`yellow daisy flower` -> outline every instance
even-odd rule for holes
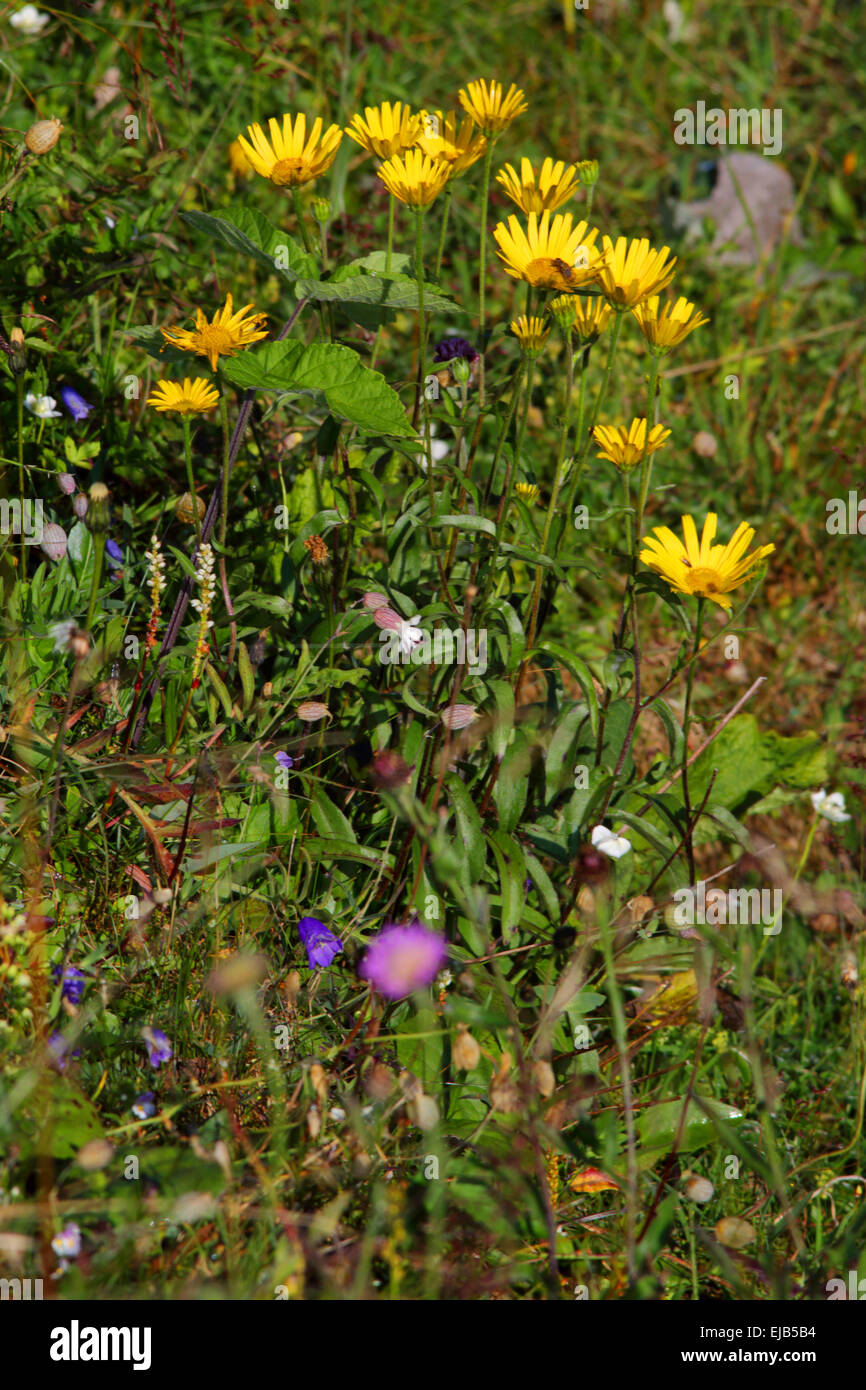
[[[674,590],[683,594],[707,598],[727,611],[733,606],[728,594],[753,576],[756,568],[776,547],[772,544],[764,545],[749,555],[745,554],[755,534],[754,529],[742,522],[727,545],[713,544],[717,526],[717,514],[708,513],[699,543],[694,519],[690,516],[681,517],[685,544],[667,527],[654,527],[654,533],[642,541],[646,548],[640,552],[640,560],[659,573]]]
[[[446,162],[451,166],[452,176],[458,176],[484,155],[488,143],[484,135],[477,133],[472,121],[467,117],[460,118],[457,112],[451,110],[446,113],[439,111],[432,113],[421,111],[422,131],[416,143],[430,157]]]
[[[709,322],[708,318],[695,308],[694,304],[681,297],[674,302],[668,301],[660,308],[659,296],[653,296],[636,306],[632,311],[647,342],[661,353],[665,353],[677,346],[695,329]]]
[[[408,105],[397,101],[393,106],[387,100],[376,107],[366,107],[363,116],[355,113],[349,126],[345,128],[347,134],[368,152],[382,159],[387,159],[416,144],[422,128],[421,115],[413,113]]]
[[[538,485],[526,482],[518,482],[515,487],[516,494],[526,502],[531,505],[537,501],[540,494]]]
[[[524,92],[512,83],[507,93],[503,95],[502,84],[496,81],[477,80],[468,84],[466,88],[459,91],[460,104],[486,137],[497,136],[508,127],[517,116],[528,109]]]
[[[522,315],[512,322],[510,326],[512,331],[518,339],[523,352],[529,355],[537,355],[542,351],[550,330],[549,326],[539,317]]]
[[[219,400],[219,393],[207,379],[198,377],[192,381],[186,377],[182,383],[165,379],[158,383],[147,400],[147,404],[153,406],[158,412],[175,412],[181,414],[204,413],[215,408]]]
[[[506,223],[499,223],[493,233],[507,273],[514,278],[524,280],[536,287],[553,289],[560,291],[575,290],[598,277],[602,257],[594,244],[599,232],[595,228],[587,233],[587,224],[583,220],[574,225],[571,214],[556,214],[551,222],[551,212],[545,211],[539,219],[535,213],[529,214],[527,231],[523,229],[515,215],[511,215]]]
[[[228,293],[224,307],[217,311],[212,321],[208,321],[202,310],[196,309],[195,330],[160,329],[166,342],[184,351],[189,351],[208,358],[212,370],[216,370],[219,357],[233,355],[254,342],[267,337],[267,330],[262,327],[268,317],[263,313],[248,313],[253,307],[251,303],[234,313],[232,295]]]
[[[590,297],[574,295],[563,295],[552,301],[548,307],[550,311],[564,329],[569,329],[581,342],[595,342],[607,325],[613,311],[602,297]]]
[[[664,446],[671,432],[660,424],[653,425],[647,442],[647,420],[643,418],[634,418],[629,426],[595,426],[592,432],[597,443],[602,446],[598,456],[609,460],[622,470],[628,471],[642,460],[645,452],[649,455]]]
[[[512,164],[506,164],[496,177],[508,195],[524,213],[554,211],[570,199],[578,186],[575,165],[566,166],[563,161],[554,162],[551,158],[546,158],[537,177],[530,160],[522,157],[519,177]]]
[[[234,139],[228,147],[228,158],[230,170],[234,175],[246,178],[251,176],[254,171],[244,152],[243,148],[239,139]]]
[[[600,271],[598,279],[603,292],[612,304],[631,308],[645,299],[656,294],[669,283],[673,276],[677,257],[668,261],[669,247],[664,247],[660,251],[650,247],[647,238],[629,241],[624,237],[619,237],[615,243],[605,234],[602,244],[607,255],[606,263]]]
[[[333,162],[342,139],[342,132],[338,126],[333,124],[322,135],[323,121],[317,116],[308,137],[306,131],[306,115],[302,112],[296,116],[293,124],[291,115],[283,114],[282,124],[273,116],[268,122],[270,141],[259,123],[248,126],[249,141],[242,136],[237,137],[242,149],[255,171],[278,186],[297,186],[314,180],[327,170]]]
[[[402,202],[414,207],[426,207],[438,196],[451,176],[451,166],[447,163],[433,159],[418,149],[410,149],[402,156],[396,155],[381,165],[376,173],[391,194]]]

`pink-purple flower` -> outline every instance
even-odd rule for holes
[[[338,937],[319,920],[313,917],[304,917],[299,921],[298,930],[302,943],[307,951],[310,968],[327,968],[342,949],[342,944]]]
[[[399,999],[427,986],[444,967],[447,960],[447,948],[444,936],[416,921],[405,925],[389,924],[371,941],[359,967],[359,974],[389,999]]]

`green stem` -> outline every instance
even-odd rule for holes
[[[105,531],[99,531],[93,534],[94,552],[94,563],[89,604],[85,626],[85,630],[90,633],[95,608],[97,595],[100,584],[106,540]]]
[[[479,605],[479,611],[483,609],[494,579],[499,552],[506,526],[513,493],[518,461],[515,453],[509,466],[503,495],[499,506],[493,550],[487,561],[487,573],[481,599]],[[513,420],[527,360],[523,358],[518,369],[507,416],[501,431],[490,475],[495,474],[502,445]]]
[[[24,383],[22,375],[16,375],[17,403],[17,426],[19,491],[21,512],[20,519],[20,527],[21,567],[20,572],[22,583],[26,581],[26,543],[24,521],[25,491],[24,463],[23,458],[23,415]]]
[[[694,883],[695,872],[691,820],[691,804],[688,783],[688,764],[689,758],[688,737],[690,725],[693,684],[701,640],[705,599],[698,597],[698,606],[696,615],[692,659],[688,667],[683,719],[683,745],[681,778],[687,827],[686,834],[686,851],[689,865],[690,883]]]
[[[638,544],[641,538],[646,500],[648,493],[652,469],[652,455],[649,451],[650,433],[655,424],[656,391],[659,369],[659,356],[653,352],[649,380],[649,397],[648,401],[646,438],[644,452],[641,462],[639,497],[638,503],[635,540]],[[633,557],[633,574],[637,569],[637,544]]]
[[[291,192],[293,206],[298,226],[306,252],[312,255],[312,247],[302,213],[299,195],[297,185],[292,185]]]
[[[540,545],[540,550],[543,555],[547,555],[547,548],[561,482],[562,470],[570,425],[574,378],[573,364],[574,360],[571,350],[569,331],[565,330],[566,383],[563,413],[555,475]],[[527,656],[533,646],[536,634],[539,604],[543,577],[543,568],[538,566],[536,574],[532,600],[531,618],[527,640]]]
[[[424,451],[427,464],[427,476],[430,505],[431,543],[435,548],[432,526],[435,516],[435,494],[430,426],[430,409],[426,391],[426,325],[424,295],[423,252],[423,210],[419,208],[415,210],[416,224],[416,276],[418,291],[419,315],[419,358],[418,369],[424,427]]]
[[[444,194],[443,208],[439,242],[437,252],[434,275],[434,281],[438,284],[444,250],[445,241],[449,217],[452,193],[450,183],[446,188]]]
[[[584,417],[587,370],[587,347],[580,347],[581,364],[575,442],[579,450],[580,446]],[[568,488],[564,510],[566,522],[562,535],[565,536],[568,523],[573,514],[574,501],[577,488],[583,467],[583,459],[578,463],[575,457],[572,468],[572,477]]]
[[[394,194],[389,194],[389,201],[387,235],[386,264],[386,275],[391,272],[393,249],[396,200]]]
[[[589,428],[579,454],[579,462],[582,463],[592,441],[592,432],[598,421],[599,414],[609,385],[622,322],[625,311],[621,309],[616,309],[615,323],[611,335],[611,341],[601,386],[597,395]]]
[[[482,195],[479,285],[479,337],[478,342],[479,360],[478,397],[479,409],[483,408],[485,401],[485,318],[486,274],[487,229],[490,177],[494,141],[491,136],[485,150]]]

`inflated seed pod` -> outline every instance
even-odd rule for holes
[[[57,142],[63,129],[62,123],[56,118],[35,122],[25,134],[25,143],[28,149],[34,154],[41,155],[52,149]]]
[[[175,514],[178,520],[187,524],[194,524],[193,498],[190,493],[186,491],[178,500],[175,506]],[[195,497],[195,503],[199,519],[203,519],[206,509],[203,498]]]

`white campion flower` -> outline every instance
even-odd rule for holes
[[[397,641],[401,654],[408,656],[416,646],[421,643],[425,635],[424,630],[414,625],[420,621],[420,614],[416,614],[412,619],[401,621],[397,636]]]
[[[815,812],[832,823],[840,824],[851,820],[851,816],[845,812],[845,802],[843,793],[835,792],[827,794],[823,788],[818,791],[811,793],[811,799]]]
[[[50,396],[40,396],[30,391],[25,397],[24,404],[27,409],[39,419],[60,418],[61,412],[55,408],[57,400]]]
[[[594,827],[591,834],[591,843],[600,852],[613,859],[620,859],[632,849],[631,843],[624,837],[618,835],[603,825],[599,824]]]
[[[13,14],[9,20],[11,26],[27,36],[37,36],[50,20],[50,16],[40,12],[34,5],[28,4]]]

